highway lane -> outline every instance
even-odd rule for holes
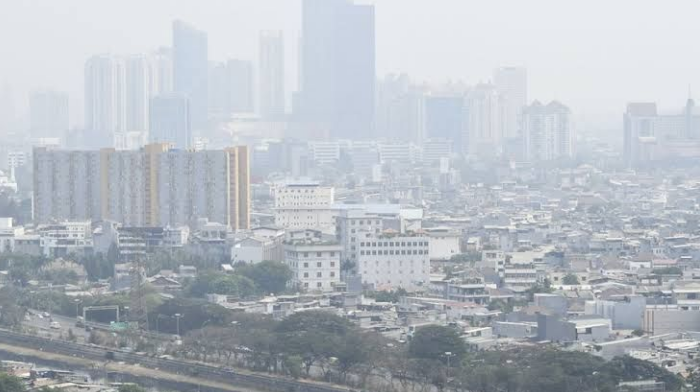
[[[279,392],[297,391],[310,392],[350,392],[349,388],[311,381],[300,381],[284,377],[251,372],[243,370],[228,371],[222,368],[197,362],[171,359],[163,359],[139,354],[117,351],[106,348],[43,338],[35,336],[26,335],[0,329],[0,344],[11,346],[19,346],[45,353],[51,353],[71,357],[76,361],[84,360],[94,364],[105,363],[116,363],[120,365],[135,365],[142,369],[148,369],[176,376],[182,376],[188,379],[194,378],[229,385],[241,386],[247,388],[267,390]]]

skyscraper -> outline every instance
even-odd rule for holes
[[[87,60],[85,67],[85,125],[86,131],[84,144],[93,148],[113,147],[116,134],[127,132],[127,119],[126,68],[123,59],[108,55],[96,55]]]
[[[463,143],[462,150],[472,155],[480,155],[484,157],[491,157],[500,155],[502,152],[503,130],[501,122],[502,115],[500,97],[494,85],[481,83],[477,85],[467,93],[466,104],[468,115],[466,144]]]
[[[501,120],[502,134],[505,139],[513,139],[519,136],[521,118],[523,110],[527,105],[528,100],[527,83],[527,70],[522,67],[502,67],[494,70],[494,84],[499,95],[500,95],[502,116]]]
[[[63,139],[69,128],[69,107],[68,94],[54,91],[35,91],[30,96],[29,108],[30,112],[30,133],[33,138],[58,138]]]
[[[153,58],[146,55],[135,55],[125,58],[126,70],[126,92],[127,96],[126,105],[126,116],[127,120],[126,129],[129,132],[138,132],[145,136],[148,132],[150,99],[157,94],[158,84],[158,69]]]
[[[250,113],[254,112],[253,83],[253,67],[251,61],[231,59],[226,62],[214,64],[210,67],[209,81],[210,85],[209,90],[209,113],[211,117],[225,119],[229,118],[233,114]]]
[[[426,97],[425,102],[425,129],[428,139],[440,139],[449,140],[452,144],[452,151],[461,151],[461,146],[467,141],[463,141],[464,137],[464,130],[466,126],[467,115],[464,97],[460,95],[439,95]]]
[[[359,138],[371,136],[374,122],[376,73],[375,68],[375,24],[374,5],[357,5],[348,0],[304,0],[302,9],[303,17],[302,37],[301,118],[306,121],[319,123],[327,127],[333,137]]]
[[[175,147],[179,149],[190,149],[192,140],[191,137],[190,122],[189,103],[186,95],[175,93],[171,93],[157,96],[151,99],[150,104],[150,126],[149,139],[151,143],[170,143]]]
[[[573,156],[573,144],[572,117],[570,109],[557,101],[553,101],[544,106],[540,102],[535,101],[523,111],[523,144],[525,149],[524,154],[525,159],[529,161],[547,161],[562,158],[569,158]]]
[[[173,26],[173,83],[174,91],[185,94],[189,99],[192,124],[193,129],[200,131],[206,128],[207,124],[208,98],[208,39],[206,33],[188,25],[181,21],[174,21]]]
[[[285,113],[284,46],[284,40],[282,31],[264,31],[260,33],[259,52],[259,90],[260,104],[259,108],[261,117],[265,119],[279,119],[283,117]]]

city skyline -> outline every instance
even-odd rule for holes
[[[427,8],[416,2],[379,0],[375,3],[377,23],[377,77],[392,72],[405,72],[420,81],[439,82],[462,79],[472,85],[489,79],[493,69],[502,66],[527,66],[530,79],[531,98],[566,101],[575,111],[578,123],[619,127],[619,113],[629,101],[659,101],[663,110],[673,110],[689,84],[700,86],[700,63],[686,52],[697,29],[689,19],[699,6],[693,1],[680,1],[675,8],[658,10],[651,1],[622,1],[613,6],[605,4],[573,5],[571,10],[551,0],[540,0],[523,4],[507,2],[514,12],[499,19],[495,17],[501,6],[478,3],[484,20],[475,20],[469,12],[476,4],[448,2]],[[71,16],[50,3],[12,4],[8,15],[36,15],[20,26],[13,20],[2,20],[0,29],[8,29],[1,39],[10,59],[0,66],[0,83],[11,84],[16,109],[26,119],[28,95],[31,90],[50,89],[69,92],[72,124],[82,123],[82,95],[80,85],[80,69],[87,58],[96,53],[144,53],[170,43],[169,24],[181,17],[209,34],[213,59],[237,58],[256,59],[258,31],[269,29],[283,30],[285,34],[286,82],[287,99],[297,88],[297,43],[301,29],[299,1],[224,2],[212,1],[210,6],[222,11],[213,15],[186,3],[168,2],[168,8],[155,1],[141,6],[144,14],[129,21],[130,31],[118,30],[129,19],[120,9],[127,9],[128,3],[115,7],[102,8],[76,0],[71,0],[65,9],[80,9],[79,13]],[[518,18],[518,14],[532,15],[543,7],[557,17],[550,20]],[[449,51],[440,45],[429,45],[430,40],[446,40],[451,36],[463,50]],[[42,72],[38,52],[56,58],[52,72]],[[9,38],[22,31],[34,50],[30,53]],[[623,27],[619,22],[630,8],[636,13],[635,21]],[[39,28],[57,31],[48,39],[40,39]],[[89,27],[94,27],[89,37],[79,33]],[[595,19],[597,28],[593,29],[586,19]],[[649,51],[656,53],[649,61],[644,54]],[[679,61],[667,62],[662,58],[675,58]],[[57,28],[69,19],[70,25]],[[29,66],[22,65],[24,59],[29,60]],[[656,18],[660,14],[674,18]],[[555,33],[559,39],[549,39]],[[461,19],[471,23],[458,23]]]

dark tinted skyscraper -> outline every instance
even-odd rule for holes
[[[187,149],[191,147],[190,116],[188,100],[184,94],[174,93],[156,96],[150,100],[150,126],[149,139],[151,143],[171,143],[176,149]]]
[[[348,0],[304,0],[303,5],[302,60],[301,90],[302,94],[302,117],[307,121],[318,122],[329,127],[331,136],[359,138],[370,136],[373,126],[375,103],[375,24],[374,7],[370,5],[357,5]]]
[[[207,34],[181,21],[174,21],[173,26],[173,83],[174,91],[184,94],[190,99],[190,105],[191,121],[193,129],[200,130],[206,128],[207,122],[208,98],[208,43]]]

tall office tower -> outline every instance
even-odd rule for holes
[[[519,137],[520,125],[523,110],[527,105],[528,100],[527,81],[527,70],[522,67],[503,67],[495,69],[493,80],[497,91],[501,98],[502,114],[501,125],[503,129],[503,137],[506,139],[513,139]]]
[[[208,41],[207,34],[181,21],[174,21],[173,26],[173,91],[185,94],[189,99],[192,124],[193,129],[200,131],[206,129],[208,118]]]
[[[146,55],[134,55],[125,58],[126,70],[126,91],[127,95],[126,108],[127,123],[126,128],[127,132],[136,132],[140,133],[144,136],[148,134],[149,116],[150,99],[157,94],[158,82],[158,71],[153,57]]]
[[[209,112],[212,117],[224,120],[230,118],[232,114],[251,113],[254,111],[253,91],[253,67],[250,61],[232,59],[224,63],[219,63],[215,64],[210,68],[209,81],[210,85],[209,90]]]
[[[152,53],[151,56],[156,72],[157,79],[155,85],[155,93],[158,95],[167,94],[173,92],[173,62],[172,49],[168,47],[162,47]]]
[[[182,149],[188,149],[191,147],[192,137],[190,127],[189,101],[185,95],[176,93],[159,95],[151,99],[150,108],[150,124],[149,139],[150,143],[171,143],[175,148]]]
[[[464,130],[466,126],[467,114],[464,97],[460,95],[445,95],[441,96],[428,96],[425,100],[425,130],[426,134],[429,139],[443,139],[452,142],[452,151],[460,152],[462,148],[462,145],[466,143],[464,139]]]
[[[69,102],[67,93],[52,91],[38,91],[31,93],[29,101],[30,121],[30,133],[33,138],[57,138],[64,139],[66,133],[69,129]]]
[[[425,138],[425,93],[418,87],[413,85],[406,74],[400,75],[389,75],[378,84],[376,118],[376,130],[377,136],[391,139],[419,143]]]
[[[302,47],[301,108],[300,117],[305,121],[317,123],[327,127],[333,137],[354,139],[372,136],[374,122],[376,73],[375,68],[375,22],[374,5],[357,5],[348,0],[304,0],[303,5]]]
[[[531,106],[526,107],[523,113],[523,133],[524,157],[529,161],[547,161],[562,158],[569,158],[573,156],[574,148],[573,144],[572,117],[570,109],[557,101],[553,101],[544,106],[536,100]]]
[[[35,223],[47,223],[52,221],[71,220],[98,220],[101,215],[100,180],[100,151],[51,151],[44,147],[36,147],[33,152],[34,196],[33,201]]]
[[[479,84],[467,93],[466,101],[466,105],[468,113],[468,120],[466,128],[467,139],[467,143],[462,145],[462,150],[472,155],[478,155],[486,157],[499,156],[502,152],[502,141],[503,139],[501,123],[501,108],[499,95],[495,87],[490,84]]]
[[[285,113],[285,99],[284,40],[282,31],[264,31],[260,33],[259,52],[259,94],[260,104],[259,108],[261,117],[265,119],[275,120],[283,118]]]
[[[84,144],[94,148],[113,147],[116,135],[127,131],[127,112],[126,108],[127,96],[125,89],[126,83],[126,67],[122,59],[107,55],[97,55],[88,59],[85,65],[85,125],[86,131]]]
[[[253,66],[251,61],[232,59],[227,61],[226,67],[228,71],[230,95],[230,109],[231,113],[254,113],[254,83]]]
[[[248,148],[244,146],[228,148],[224,150],[202,151],[171,150],[167,144],[152,144],[135,151],[118,151],[112,148],[92,151],[51,151],[41,148],[34,149],[34,191],[35,223],[45,223],[54,220],[112,220],[120,222],[127,226],[164,226],[195,225],[200,218],[229,225],[235,230],[248,229],[250,225],[250,173]]]

